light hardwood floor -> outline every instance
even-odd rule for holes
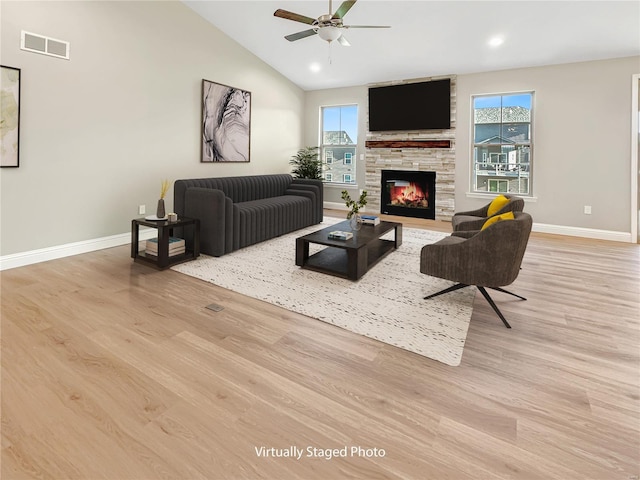
[[[159,272],[132,262],[125,246],[2,272],[2,378],[2,479],[351,479],[639,479],[640,465],[640,246],[533,233],[519,277],[510,289],[529,298],[526,303],[497,292],[494,297],[514,328],[508,331],[478,293],[461,366],[451,367],[170,271]],[[259,447],[283,449],[293,446],[304,450],[302,459],[257,456]],[[346,447],[349,456],[330,459],[307,457],[307,447],[325,450]],[[402,219],[404,225],[448,231],[449,223]],[[225,307],[218,313],[203,308],[213,302]],[[366,449],[351,456],[351,447]]]

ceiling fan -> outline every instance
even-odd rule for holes
[[[332,0],[329,0],[329,13],[320,16],[316,19],[284,10],[279,9],[274,12],[274,16],[307,24],[312,26],[312,28],[283,37],[291,42],[317,34],[324,40],[330,43],[335,40],[343,46],[351,46],[342,33],[342,29],[353,28],[390,28],[390,26],[350,25],[343,24],[343,18],[356,2],[356,0],[350,1],[343,1],[337,10],[332,15]]]

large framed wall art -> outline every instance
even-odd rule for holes
[[[250,162],[251,93],[247,91],[203,79],[202,84],[202,153],[201,162]]]
[[[19,167],[19,141],[20,109],[20,85],[21,69],[4,66],[0,66],[0,167]]]

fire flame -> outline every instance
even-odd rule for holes
[[[423,208],[428,208],[428,201],[427,196],[423,191],[419,185],[411,181],[408,186],[392,186],[390,189],[390,205]]]

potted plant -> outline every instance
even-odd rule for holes
[[[294,166],[292,173],[296,178],[313,179],[322,179],[322,163],[319,158],[318,147],[307,146],[299,150],[296,155],[292,157],[289,163]]]
[[[361,225],[361,221],[359,213],[360,209],[364,207],[367,203],[367,191],[363,190],[358,200],[356,201],[352,200],[347,190],[342,190],[342,198],[345,202],[346,205],[349,210],[347,215],[347,219],[351,221],[351,225],[353,229],[358,230]]]

